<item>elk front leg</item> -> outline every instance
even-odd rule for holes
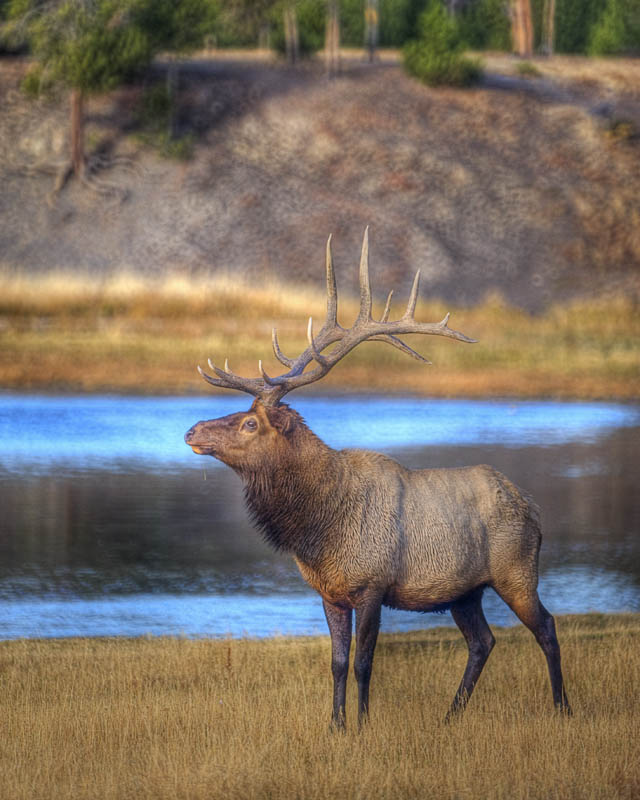
[[[356,606],[356,650],[354,666],[354,671],[358,686],[358,721],[360,726],[367,719],[369,708],[369,686],[372,669],[374,652],[380,625],[381,607],[381,596],[372,594],[363,596],[361,603]]]
[[[323,600],[323,607],[330,632],[332,648],[332,660],[331,664],[334,684],[333,699],[332,724],[338,728],[345,728],[346,685],[349,665],[349,655],[352,633],[352,609],[336,606]]]

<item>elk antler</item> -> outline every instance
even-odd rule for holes
[[[369,277],[368,226],[365,231],[360,262],[360,310],[352,328],[344,328],[337,323],[337,292],[331,252],[331,235],[328,240],[326,251],[327,311],[324,327],[314,336],[312,317],[308,320],[307,335],[309,346],[295,359],[289,359],[280,351],[275,328],[272,333],[272,342],[275,356],[289,370],[278,376],[268,376],[259,360],[260,378],[246,378],[233,374],[226,360],[224,370],[217,367],[209,360],[209,365],[218,377],[213,377],[198,369],[203,378],[214,386],[244,391],[258,398],[267,406],[276,406],[285,395],[293,390],[316,381],[328,373],[330,369],[359,344],[366,340],[386,342],[423,363],[431,363],[399,339],[398,335],[417,333],[443,336],[469,343],[477,341],[447,327],[449,313],[439,323],[423,323],[415,321],[414,316],[418,293],[420,271],[416,272],[406,311],[398,321],[388,321],[392,291],[388,297],[381,321],[374,320],[371,315],[372,301]],[[337,342],[338,346],[323,355],[324,349]],[[304,371],[313,361],[316,365],[312,370]]]

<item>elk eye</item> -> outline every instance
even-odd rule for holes
[[[242,427],[243,429],[251,432],[257,430],[257,422],[254,418],[250,418],[245,420]]]

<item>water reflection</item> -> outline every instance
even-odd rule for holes
[[[182,434],[195,420],[248,407],[245,399],[53,398],[0,396],[0,637],[30,636],[144,634],[226,635],[325,632],[320,599],[305,586],[289,558],[272,553],[255,534],[244,510],[241,483],[231,471],[192,454],[182,443]],[[640,441],[640,412],[635,406],[555,403],[490,403],[378,399],[359,399],[307,400],[294,403],[315,430],[334,446],[367,446],[388,451],[408,466],[455,466],[477,463],[491,463],[536,497],[543,509],[545,536],[541,560],[541,593],[547,606],[558,612],[640,610],[640,507],[635,478]],[[452,623],[449,616],[386,612],[383,625],[389,630]],[[488,593],[485,604],[489,620],[506,625],[514,619],[501,601]]]
[[[144,594],[107,596],[102,598],[72,597],[67,599],[30,597],[5,601],[0,620],[0,638],[67,636],[163,635],[216,636],[315,635],[328,633],[319,597],[314,593],[300,591],[287,594],[270,592],[258,598],[254,592],[235,592],[212,594]],[[540,592],[552,609],[566,613],[607,610],[613,612],[637,609],[638,587],[629,578],[593,568],[576,567],[549,571],[541,577]],[[382,629],[388,631],[404,631],[453,624],[449,614],[421,614],[383,608]],[[519,622],[495,593],[488,589],[483,604],[488,621],[496,625],[511,625]]]

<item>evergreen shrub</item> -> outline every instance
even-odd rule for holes
[[[475,50],[487,50],[510,51],[512,46],[511,35],[511,25],[509,17],[505,10],[504,0],[479,0],[465,5],[459,15],[459,22],[461,35],[469,47]]]
[[[588,48],[589,54],[598,56],[640,52],[640,2],[636,0],[607,0],[607,5],[596,23],[591,29]]]
[[[479,60],[469,58],[464,55],[464,45],[457,22],[448,14],[439,0],[431,0],[430,4],[420,17],[418,23],[418,38],[405,46],[403,52],[405,69],[412,75],[430,86],[448,85],[453,86],[468,86],[479,80],[482,74]]]

